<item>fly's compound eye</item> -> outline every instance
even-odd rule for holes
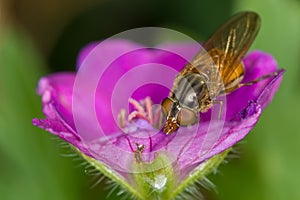
[[[166,118],[169,114],[174,102],[175,101],[170,100],[172,99],[166,98],[162,101],[161,105],[162,107],[163,116]]]
[[[198,113],[192,110],[185,107],[180,107],[177,118],[176,119],[177,123],[183,126],[193,125],[199,121]],[[177,104],[173,100],[169,98],[165,98],[162,103],[162,107],[163,115],[165,119],[171,114],[175,111],[172,111],[174,104]]]
[[[186,108],[183,107],[180,111],[178,117],[178,121],[181,126],[187,126],[195,124],[199,121],[198,113],[190,109]]]

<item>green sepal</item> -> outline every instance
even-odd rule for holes
[[[138,159],[135,160],[133,164],[133,172],[134,185],[139,192],[143,197],[143,199],[151,199],[155,200],[168,199],[172,192],[175,186],[175,178],[174,169],[170,162],[168,157],[162,153],[156,155],[156,157],[153,161],[148,163],[146,162],[142,162]]]
[[[196,183],[204,179],[208,175],[217,169],[219,165],[223,162],[228,153],[230,152],[231,148],[230,148],[216,155],[202,163],[197,167],[183,180],[178,180],[179,174],[180,172],[177,170],[176,163],[172,165],[166,153],[158,153],[152,162],[143,162],[140,152],[136,152],[136,158],[132,164],[132,169],[134,173],[129,173],[128,176],[133,178],[126,179],[106,165],[90,157],[85,155],[78,150],[77,150],[86,161],[97,169],[105,176],[109,178],[126,190],[136,199],[143,200],[153,199],[154,200],[173,200],[188,191],[189,187],[192,187]]]
[[[207,160],[202,163],[191,172],[190,173],[185,179],[181,181],[180,185],[176,188],[172,194],[169,199],[174,199],[180,195],[185,192],[192,186],[199,181],[203,180],[207,176],[211,173],[217,170],[218,166],[222,163],[228,154],[231,150],[231,148],[228,149],[214,156]]]
[[[129,182],[118,173],[114,170],[113,170],[109,167],[93,158],[90,157],[86,155],[81,152],[76,148],[75,148],[78,153],[92,166],[100,172],[105,176],[113,181],[124,189],[131,194],[129,195],[132,196],[136,199],[144,199],[143,197],[135,188],[131,186]]]

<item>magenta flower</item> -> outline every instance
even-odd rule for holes
[[[173,199],[199,179],[203,178],[220,164],[232,146],[245,137],[257,122],[263,109],[269,104],[280,84],[284,70],[280,71],[278,75],[249,86],[242,87],[226,96],[226,112],[222,120],[212,120],[211,112],[203,113],[200,124],[189,127],[180,127],[177,133],[167,136],[156,127],[161,127],[160,120],[160,110],[158,104],[166,97],[173,82],[174,76],[183,67],[186,62],[182,55],[192,59],[198,47],[188,44],[175,44],[163,45],[156,49],[146,49],[142,46],[128,41],[118,40],[104,43],[101,48],[92,50],[97,44],[91,44],[80,52],[78,62],[79,74],[84,72],[86,76],[81,76],[75,73],[59,73],[50,75],[41,79],[38,86],[38,92],[42,97],[43,109],[46,119],[33,119],[33,124],[54,134],[73,145],[87,160],[105,175],[117,182],[137,198],[144,199],[158,196],[162,199]],[[277,63],[271,55],[260,51],[254,51],[245,57],[243,61],[245,66],[245,82],[250,81],[277,70]],[[120,56],[112,62],[108,60],[116,55]],[[128,106],[128,99],[130,104],[128,113],[123,112]],[[97,83],[96,87],[92,86],[92,80]],[[95,75],[102,70],[101,77]],[[109,67],[104,69],[108,61]]]

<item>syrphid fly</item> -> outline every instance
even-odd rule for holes
[[[220,95],[227,94],[245,85],[251,85],[269,77],[275,76],[278,72],[271,73],[247,83],[241,83],[244,76],[244,67],[242,59],[250,47],[258,33],[261,25],[261,20],[258,14],[254,12],[243,12],[235,15],[231,18],[214,33],[202,46],[206,51],[200,51],[180,72],[176,77],[174,81],[173,87],[168,97],[163,100],[161,104],[165,118],[165,122],[163,131],[167,134],[171,134],[181,126],[185,126],[192,125],[199,122],[199,113],[207,112],[213,105],[218,104],[222,107],[222,101],[215,99]]]

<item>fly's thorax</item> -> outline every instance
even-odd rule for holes
[[[179,75],[176,79],[174,86],[172,91],[171,98],[175,99],[179,102],[180,106],[190,109],[196,112],[198,112],[202,110],[203,105],[210,101],[210,96],[208,82],[207,77],[204,75],[196,73],[188,73],[184,75]]]

